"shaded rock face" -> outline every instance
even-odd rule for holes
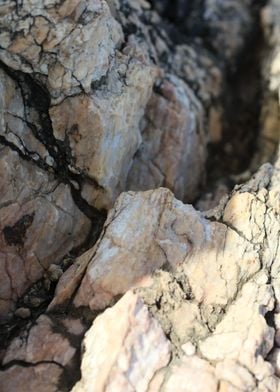
[[[203,122],[204,114],[200,103],[186,84],[173,76],[159,81],[159,85],[150,100],[146,109],[146,125],[142,133],[142,145],[136,154],[127,179],[127,187],[132,190],[144,190],[162,186],[172,189],[175,195],[181,199],[193,199],[196,195],[198,186],[203,175],[205,163],[207,138]]]
[[[0,244],[0,255],[1,274],[3,281],[1,288],[1,318],[5,319],[5,315],[14,307],[14,303],[22,296],[31,283],[37,281],[53,262],[58,263],[67,252],[78,246],[85,240],[90,229],[90,221],[76,206],[71,195],[69,186],[61,184],[52,176],[28,162],[20,158],[17,152],[5,147],[0,152],[1,187],[2,191],[0,227],[1,231]]]
[[[280,309],[279,271],[280,201],[279,119],[279,6],[277,0],[271,0],[261,9],[259,1],[221,0],[163,2],[126,0],[6,2],[0,5],[0,210],[0,298],[1,346],[0,389],[9,392],[18,390],[63,391],[272,391],[279,391]],[[238,89],[248,72],[241,76],[236,89],[226,90],[231,84],[254,37],[259,22],[264,34],[265,54],[261,65],[263,100],[258,104],[260,114],[254,121],[259,127],[254,154],[246,172],[221,180],[219,187],[205,194],[203,188],[211,156],[207,159],[208,143],[225,145],[225,150],[237,145],[228,139],[230,132],[228,108],[243,113],[238,97],[229,98],[237,107],[229,106],[225,95],[246,92],[255,97],[251,90]],[[228,182],[241,182],[230,192]],[[201,211],[184,202],[195,202]],[[236,151],[237,160],[244,156]]]

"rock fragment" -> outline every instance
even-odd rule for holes
[[[191,252],[193,247],[209,240],[210,234],[206,221],[190,206],[186,206],[175,199],[169,190],[161,188],[157,190],[137,193],[130,192],[121,195],[108,217],[103,234],[97,248],[93,248],[91,257],[88,252],[85,257],[89,263],[87,270],[74,301],[76,306],[82,306],[89,305],[91,309],[104,309],[118,294],[123,294],[133,286],[140,284],[141,280],[157,269],[165,265],[174,268],[183,262],[187,254]]]
[[[163,333],[159,325],[151,316],[140,298],[129,290],[124,297],[113,307],[107,310],[101,315],[97,317],[89,331],[87,332],[84,343],[85,349],[82,364],[82,379],[76,384],[72,390],[73,392],[84,391],[91,391],[93,387],[96,392],[107,391],[122,391],[120,390],[145,392],[147,390],[149,383],[156,371],[167,365],[170,357],[170,345]]]

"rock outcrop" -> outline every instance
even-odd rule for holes
[[[203,2],[127,0],[48,1],[7,2],[0,5],[0,282],[0,390],[4,392],[23,391],[102,391],[181,392],[280,391],[280,234],[279,69],[280,37],[278,0],[270,0],[264,5],[254,0],[207,0]],[[215,178],[210,171],[213,148],[217,152],[223,143],[225,152],[237,145],[230,140],[231,134],[229,108],[242,116],[239,97],[228,98],[240,66],[256,34],[264,47],[261,65],[262,100],[259,104],[258,130],[249,129],[250,122],[240,135],[251,133],[254,150],[236,151],[236,163],[245,151],[252,158],[245,173],[230,172],[228,178]],[[247,100],[257,95],[249,89]]]

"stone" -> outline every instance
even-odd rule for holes
[[[92,82],[100,80],[106,73],[109,67],[110,60],[115,50],[122,42],[123,38],[121,27],[111,15],[107,2],[103,0],[74,1],[70,0],[61,4],[57,1],[49,2],[40,1],[35,4],[29,1],[19,6],[11,4],[6,8],[2,6],[0,23],[3,27],[1,35],[2,48],[0,55],[1,60],[8,66],[26,73],[34,73],[40,81],[44,83],[51,95],[53,102],[61,101],[65,96],[75,94],[81,91],[89,92]]]
[[[258,162],[262,163],[273,160],[278,148],[280,134],[279,105],[280,83],[280,37],[279,26],[280,8],[277,0],[270,0],[261,11],[260,15],[262,29],[266,46],[262,60],[262,75],[264,87],[263,97],[261,111],[260,126],[260,130],[258,139],[256,156],[253,161],[254,168]]]
[[[74,203],[69,186],[58,182],[52,175],[26,161],[20,157],[18,153],[6,147],[0,150],[0,188],[2,192],[1,203],[0,232],[0,266],[2,279],[0,294],[1,320],[5,319],[14,307],[16,302],[31,285],[41,278],[50,265],[57,262],[72,249],[78,246],[86,239],[90,228],[90,221],[79,209]]]
[[[144,114],[146,106],[152,92],[153,83],[156,75],[156,68],[144,63],[143,60],[119,54],[116,65],[111,69],[105,86],[91,95],[81,95],[65,99],[62,103],[51,108],[50,113],[55,138],[68,143],[70,149],[74,167],[76,171],[86,174],[98,187],[84,186],[83,193],[85,199],[99,208],[110,208],[121,191],[125,189],[126,177],[133,157],[141,142],[140,121]]]
[[[48,269],[47,271],[47,275],[51,281],[58,281],[61,276],[62,276],[63,272],[63,271],[60,266],[59,266],[55,264],[51,264]]]
[[[74,301],[76,307],[89,305],[91,309],[105,309],[118,294],[123,294],[132,287],[141,284],[141,279],[164,265],[169,265],[172,269],[183,262],[187,254],[191,252],[194,246],[199,246],[203,241],[207,241],[210,235],[206,223],[191,206],[185,205],[175,199],[169,190],[161,188],[157,190],[137,193],[130,192],[121,195],[108,216],[101,239],[97,247],[92,249],[91,257],[88,252],[86,256],[88,267]],[[83,255],[78,263],[82,263]]]
[[[268,359],[269,361],[272,365],[275,370],[275,374],[278,378],[280,375],[280,349],[278,348],[276,348],[272,350],[272,351],[269,355]]]
[[[254,0],[206,0],[202,2],[114,0],[41,1],[9,2],[0,6],[0,90],[0,310],[2,319],[0,389],[4,391],[50,391],[177,391],[279,391],[280,271],[280,165],[279,140],[279,0],[269,0],[263,8]],[[200,195],[204,180],[207,143],[234,156],[236,144],[227,138],[228,98],[233,117],[247,99],[240,99],[231,78],[241,84],[247,73],[239,78],[240,66],[254,38],[259,10],[266,48],[262,66],[263,97],[260,112],[258,150],[246,172],[219,180],[206,195]],[[202,213],[182,202],[195,200]],[[230,189],[232,183],[246,182]],[[249,87],[245,95],[254,94]]]
[[[14,314],[16,314],[14,315],[23,319],[29,318],[31,316],[31,312],[29,308],[28,308],[21,307],[17,309]]]
[[[150,381],[156,372],[158,370],[166,366],[170,358],[170,345],[158,323],[151,316],[140,298],[129,290],[118,303],[111,308],[107,309],[104,313],[96,318],[92,326],[87,333],[84,342],[85,351],[83,357],[81,368],[82,374],[81,380],[76,384],[72,390],[73,392],[84,391],[90,391],[93,387],[96,392],[106,390],[119,391],[124,390],[131,391],[135,390],[140,391],[146,391]]]
[[[167,75],[164,79],[157,81],[158,86],[151,98],[146,109],[145,119],[146,125],[142,133],[142,143],[134,158],[128,177],[126,188],[133,191],[153,189],[163,186],[172,190],[177,198],[183,200],[193,200],[199,187],[205,165],[207,137],[205,133],[204,122],[204,113],[200,104],[193,93],[184,82],[172,75]]]
[[[22,336],[16,337],[11,343],[7,349],[3,361],[4,365],[16,360],[25,362],[31,364],[35,364],[46,361],[55,363],[61,366],[69,365],[76,352],[75,348],[70,343],[68,339],[58,332],[53,332],[54,324],[48,316],[42,315],[37,319],[37,323],[28,331]]]
[[[206,361],[196,356],[189,357],[185,356],[178,361],[175,361],[170,364],[167,375],[165,377],[164,383],[158,391],[169,392],[173,391],[184,392],[190,392],[195,391],[200,392],[213,392],[217,391],[218,385],[217,381],[215,377],[215,371],[213,367]]]
[[[57,391],[57,385],[60,378],[63,372],[62,368],[55,364],[38,364],[33,366],[27,367],[16,365],[11,366],[10,368],[4,371],[0,370],[0,387],[1,391],[6,392],[17,391],[20,384],[20,390],[23,392],[30,392],[30,390],[36,390],[44,392],[53,392]]]

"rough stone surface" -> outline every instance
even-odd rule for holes
[[[146,190],[164,186],[172,190],[178,199],[194,199],[204,171],[206,152],[206,137],[204,125],[204,114],[201,105],[187,85],[175,77],[167,76],[166,78],[157,82],[158,86],[147,106],[146,113],[146,125],[142,133],[142,144],[135,157],[128,177],[127,188],[133,190]]]
[[[280,388],[280,247],[280,167],[279,134],[279,2],[247,0],[163,1],[129,0],[43,1],[7,2],[0,4],[0,280],[1,346],[0,391],[24,391],[141,391],[278,392]],[[255,157],[243,173],[226,173],[227,178],[218,178],[218,187],[203,194],[204,176],[216,154],[240,146],[239,127],[242,135],[253,139],[247,154]],[[253,89],[248,88],[251,68],[245,70],[247,59],[258,50],[258,22],[264,33],[262,75],[252,74]],[[248,108],[248,119],[255,116],[254,128],[259,128],[258,140],[247,122],[247,105],[259,86],[264,98]],[[194,202],[199,195],[200,212],[183,202]],[[246,157],[236,149],[234,162]],[[210,157],[207,162],[207,145],[210,140]],[[258,170],[251,176],[252,167]]]
[[[82,373],[82,378],[71,391],[91,391],[93,387],[95,391],[122,391],[120,390],[145,392],[153,375],[153,374],[167,364],[170,358],[170,345],[157,321],[150,316],[147,308],[138,296],[129,291],[114,307],[105,311],[102,315],[97,317],[89,331],[87,333],[84,341],[85,351],[83,358],[81,367]]]
[[[0,266],[2,279],[0,299],[1,318],[5,318],[8,312],[12,310],[16,301],[20,298],[30,285],[43,276],[44,271],[53,263],[58,263],[63,256],[73,248],[81,244],[86,238],[90,228],[90,221],[77,207],[72,198],[69,186],[60,183],[51,175],[21,158],[18,153],[6,147],[0,150],[0,186],[2,194],[1,203],[0,230]]]
[[[0,383],[1,391],[6,392],[17,391],[20,384],[20,390],[23,392],[28,392],[31,390],[35,390],[45,392],[53,392],[57,391],[57,385],[59,378],[63,373],[63,369],[58,366],[54,364],[39,364],[34,366],[28,367],[22,367],[18,365],[13,365],[8,369],[4,371],[0,371]]]
[[[21,390],[28,391],[28,388],[38,388],[37,391],[59,391],[62,374],[66,376],[66,385],[71,384],[73,375],[77,371],[76,367],[77,363],[76,359],[79,347],[77,345],[85,331],[85,326],[81,323],[79,319],[67,318],[54,318],[51,316],[42,315],[37,320],[35,325],[29,324],[25,330],[17,337],[13,339],[4,356],[2,361],[5,371],[0,371],[0,382],[1,390],[13,390],[22,384]]]
[[[210,234],[207,229],[204,219],[200,217],[191,206],[186,206],[174,198],[171,192],[166,189],[161,188],[157,190],[137,193],[131,192],[121,195],[108,217],[98,246],[93,248],[91,258],[86,254],[86,262],[89,263],[87,270],[74,301],[76,306],[82,306],[89,305],[91,309],[104,309],[118,294],[123,294],[157,269],[165,265],[173,269],[177,265],[182,263],[194,245],[198,245],[207,240]]]
[[[125,189],[125,182],[130,163],[141,142],[140,121],[144,114],[145,108],[150,97],[156,70],[139,59],[119,54],[116,59],[118,63],[109,73],[108,82],[93,95],[82,95],[65,99],[61,104],[50,109],[50,115],[52,120],[54,135],[57,139],[68,143],[71,150],[72,161],[76,171],[83,173],[99,185],[96,189],[88,184],[83,188],[83,195],[90,203],[100,208],[106,208],[110,207],[120,192]]]
[[[103,0],[92,0],[84,1],[68,0],[61,3],[57,1],[42,1],[36,2],[28,1],[21,4],[11,3],[1,5],[1,48],[0,57],[3,62],[14,69],[34,74],[46,85],[54,101],[61,100],[64,96],[71,95],[81,91],[89,92],[92,82],[100,80],[106,73],[109,67],[110,59],[113,55],[116,48],[121,42],[123,38],[121,28],[111,15],[107,2]]]

